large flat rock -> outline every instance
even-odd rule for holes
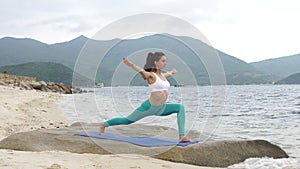
[[[0,148],[4,149],[8,149],[28,151],[37,151],[54,150],[67,151],[77,153],[113,154],[141,154],[165,160],[190,164],[203,166],[218,167],[226,167],[233,164],[241,162],[248,158],[255,157],[287,158],[288,156],[281,148],[264,140],[229,140],[217,141],[206,135],[198,133],[194,131],[189,132],[189,137],[200,139],[199,143],[190,145],[185,147],[175,146],[153,147],[142,147],[129,143],[109,140],[78,136],[74,136],[74,134],[94,131],[98,131],[98,124],[75,123],[71,127],[56,129],[43,129],[27,132],[14,134],[4,139],[0,142]],[[130,136],[147,136],[163,138],[171,140],[176,140],[178,136],[176,130],[170,128],[158,126],[150,126],[135,124],[132,125],[111,127],[106,130],[116,134]],[[201,140],[201,138],[211,138],[209,139]]]

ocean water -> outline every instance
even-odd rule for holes
[[[300,168],[300,85],[243,85],[241,86],[199,86],[171,87],[169,91],[169,97],[168,102],[185,104],[186,113],[186,128],[189,130],[196,130],[206,134],[203,140],[213,137],[220,140],[229,139],[263,139],[279,146],[288,153],[289,158],[283,159],[261,158],[254,158],[248,159],[242,163],[233,165],[227,168],[240,168],[255,169],[262,168],[279,169],[283,168],[288,169],[292,168],[296,169]],[[60,105],[67,118],[74,121],[97,122],[117,116],[126,116],[148,98],[150,90],[146,87],[140,87],[128,86],[126,87],[110,87],[90,89],[93,93],[80,94],[65,96]],[[158,117],[154,116],[141,119],[138,123],[150,125],[160,125],[177,128],[176,119],[176,114],[164,117]]]

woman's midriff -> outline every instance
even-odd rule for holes
[[[152,91],[149,99],[150,104],[154,106],[159,106],[165,104],[167,100],[168,96],[168,91],[166,90],[162,91],[159,91],[153,92]]]

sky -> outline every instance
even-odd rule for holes
[[[134,15],[146,13],[155,13],[173,16],[183,20],[196,27],[206,38],[212,46],[228,54],[238,58],[248,63],[272,58],[276,58],[300,53],[300,1],[296,0],[150,0],[130,0],[128,1],[120,0],[27,0],[0,0],[1,4],[0,9],[0,38],[9,36],[19,38],[31,38],[49,44],[68,41],[82,35],[91,38],[100,30],[106,26],[122,18]]]

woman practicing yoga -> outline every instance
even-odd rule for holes
[[[143,69],[129,61],[127,58],[123,58],[123,63],[132,68],[136,71],[140,73],[143,78],[148,82],[151,92],[149,99],[145,101],[133,112],[129,116],[125,117],[117,117],[100,123],[100,127],[99,132],[100,135],[105,135],[105,128],[109,126],[125,124],[130,124],[135,122],[147,116],[155,115],[160,116],[164,116],[169,115],[173,113],[177,113],[177,119],[179,138],[179,142],[191,142],[193,141],[185,136],[185,112],[183,104],[176,104],[166,103],[168,95],[168,89],[170,85],[166,78],[176,73],[176,70],[174,69],[165,73],[161,73],[161,70],[166,67],[167,59],[163,52],[154,52],[156,53],[149,52],[147,58],[146,63]]]

